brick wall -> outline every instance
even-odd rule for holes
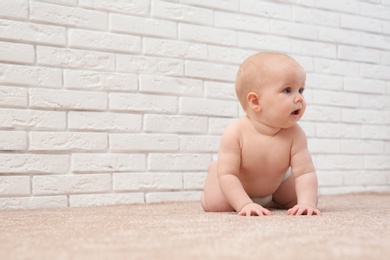
[[[305,68],[308,74],[306,95],[308,106],[302,124],[309,138],[309,144],[319,176],[320,192],[324,194],[360,191],[390,191],[390,0],[297,0],[275,1],[247,0],[121,0],[117,1],[101,0],[0,0],[0,209],[81,206],[199,199],[207,166],[216,154],[223,129],[230,122],[242,114],[234,92],[234,79],[239,64],[252,53],[265,50],[281,51],[293,55]]]

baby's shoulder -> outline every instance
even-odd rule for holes
[[[288,136],[292,140],[295,142],[304,141],[307,139],[306,135],[304,131],[300,125],[297,124],[292,127],[285,129],[284,130],[284,135]]]

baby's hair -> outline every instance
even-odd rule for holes
[[[237,75],[235,88],[237,97],[242,106],[245,112],[247,105],[246,99],[248,93],[252,92],[257,92],[262,84],[263,80],[267,73],[267,68],[272,64],[279,63],[285,61],[293,62],[298,64],[294,59],[287,55],[282,53],[272,52],[261,52],[252,55],[245,60],[240,66]]]

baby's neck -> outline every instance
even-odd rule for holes
[[[282,128],[279,128],[271,126],[263,122],[250,117],[251,116],[247,115],[248,120],[249,120],[257,131],[258,132],[263,135],[272,137],[273,136],[277,134]]]

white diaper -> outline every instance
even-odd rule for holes
[[[252,198],[252,200],[253,202],[262,206],[265,207],[272,201],[272,195],[269,195],[269,196],[261,198]]]
[[[253,202],[262,206],[265,207],[272,201],[272,195],[270,195],[265,197],[259,198],[252,198]],[[283,182],[288,179],[291,174],[291,167],[289,167],[282,180],[282,182]]]

